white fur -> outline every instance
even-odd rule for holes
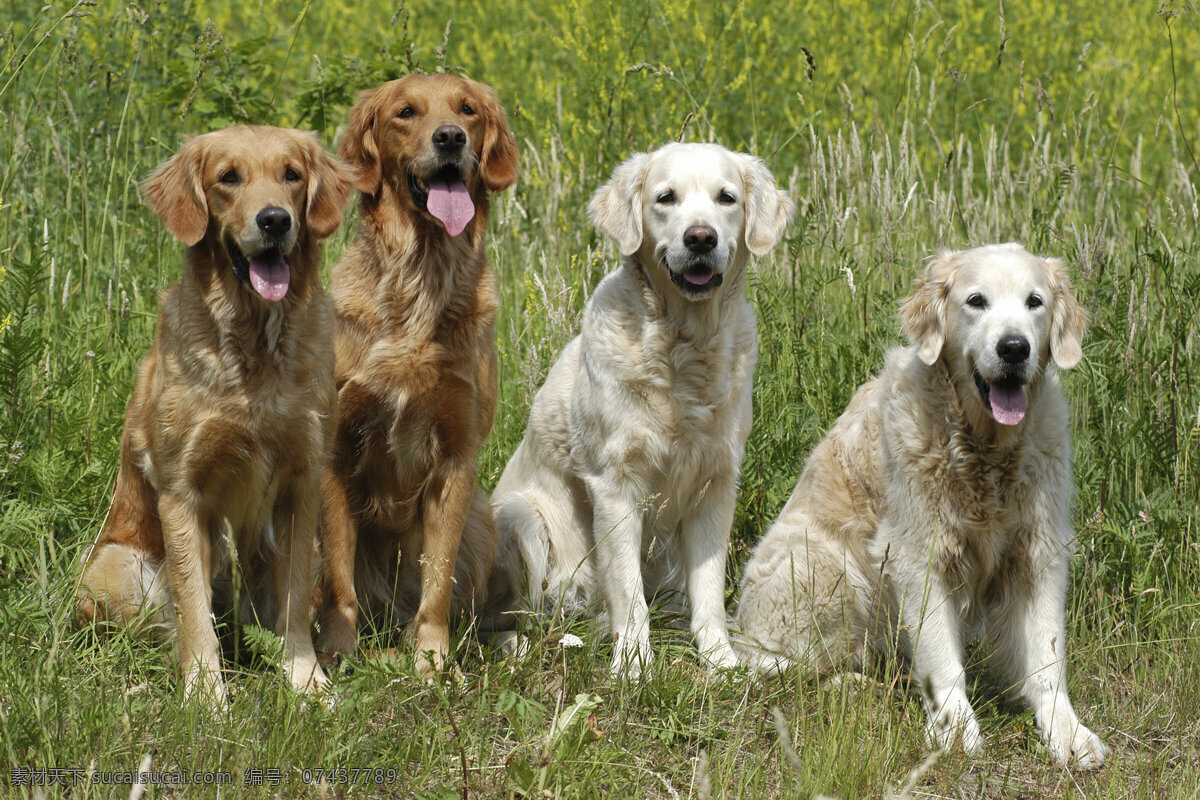
[[[1078,362],[1084,319],[1060,261],[1035,257],[1014,243],[941,254],[931,262],[901,313],[915,346],[892,349],[879,376],[862,386],[839,421],[812,454],[785,509],[755,551],[745,573],[737,620],[743,634],[759,645],[752,658],[760,668],[797,660],[816,672],[850,668],[898,637],[927,710],[927,734],[935,746],[950,746],[959,737],[968,753],[982,748],[980,729],[966,692],[962,643],[969,633],[986,632],[994,663],[1029,708],[1054,762],[1092,768],[1102,764],[1107,751],[1097,736],[1080,723],[1067,694],[1064,618],[1068,560],[1074,539],[1069,507],[1072,490],[1067,408],[1052,361],[1064,369]],[[1000,370],[995,343],[1016,332],[1030,339],[1029,363],[1021,365],[1029,409],[1018,425],[1000,425],[989,411],[972,373],[991,379]],[[967,303],[973,293],[984,297],[985,307]],[[1028,298],[1036,292],[1045,304],[1033,307]]]
[[[647,597],[674,591],[691,602],[691,627],[701,654],[715,667],[737,664],[728,637],[724,597],[725,566],[741,459],[751,424],[751,384],[756,355],[754,315],[742,292],[748,252],[765,253],[778,241],[793,206],[760,160],[713,145],[676,144],[630,158],[594,196],[589,209],[596,224],[616,240],[624,256],[623,266],[603,279],[585,308],[582,331],[564,350],[535,399],[526,434],[501,477],[493,499],[500,545],[499,566],[518,586],[525,606],[535,611],[603,609],[616,639],[612,673],[636,678],[651,661]],[[690,293],[670,279],[700,261],[722,278],[720,287]],[[699,258],[684,246],[684,233],[695,226],[710,226],[718,239],[710,254]]]

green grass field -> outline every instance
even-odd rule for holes
[[[1200,198],[1200,14],[1194,4],[844,0],[840,3],[564,2],[281,3],[3,3],[0,16],[0,748],[12,769],[229,773],[228,786],[149,787],[147,797],[690,798],[729,797],[1200,798]],[[585,201],[624,156],[674,139],[713,140],[765,156],[798,205],[784,244],[757,264],[747,292],[760,320],[754,415],[733,535],[728,607],[751,547],[782,506],[808,452],[901,335],[895,311],[924,258],[936,249],[1012,239],[1068,261],[1091,320],[1083,363],[1065,378],[1073,409],[1079,550],[1068,609],[1072,695],[1081,717],[1112,749],[1106,767],[1090,775],[1054,768],[1038,745],[1031,715],[1004,698],[979,651],[973,694],[988,745],[981,759],[949,752],[924,770],[921,703],[900,674],[886,671],[867,685],[784,678],[708,680],[687,638],[656,624],[657,672],[642,686],[610,681],[606,639],[587,621],[531,627],[530,657],[508,661],[466,637],[458,647],[464,681],[426,685],[414,675],[409,651],[363,652],[334,676],[341,701],[332,709],[295,698],[271,663],[272,641],[255,629],[229,635],[231,713],[217,719],[183,703],[170,650],[121,634],[98,638],[74,628],[69,600],[77,561],[106,514],[124,408],[154,329],[158,292],[178,278],[182,249],[138,200],[137,183],[189,134],[244,121],[314,128],[331,149],[357,91],[413,70],[458,70],[497,87],[522,147],[522,176],[494,205],[488,253],[500,278],[501,405],[480,469],[489,490],[521,437],[530,400],[560,349],[574,334],[589,291],[617,262],[615,250],[586,223]],[[26,773],[0,773],[0,796],[127,798],[130,787],[82,781],[70,788],[14,786]],[[353,229],[353,219],[325,247],[329,267]],[[563,632],[582,636],[584,648],[562,649]]]

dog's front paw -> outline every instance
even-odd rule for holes
[[[1061,714],[1042,729],[1043,741],[1055,763],[1062,766],[1073,765],[1080,769],[1088,770],[1098,768],[1103,764],[1108,752],[1107,748],[1096,734],[1077,720],[1074,715]]]
[[[317,638],[316,645],[318,652],[332,657],[354,655],[357,643],[356,623],[352,621],[354,617],[338,609],[330,609],[322,618],[320,633]]]
[[[610,673],[612,677],[618,680],[626,680],[635,681],[647,678],[653,657],[648,639],[643,641],[634,636],[619,635],[614,645],[614,653]]]
[[[979,725],[969,701],[961,692],[952,692],[939,707],[927,707],[928,715],[926,733],[932,746],[941,749],[950,749],[960,739],[965,754],[976,755],[983,750],[983,741]]]
[[[415,668],[418,675],[428,683],[434,683],[440,674],[447,671],[448,664],[450,677],[456,680],[461,678],[462,674],[457,664],[450,664],[447,652],[429,648],[418,650],[415,661]]]
[[[734,669],[741,665],[735,652],[729,642],[725,641],[708,651],[700,653],[710,672],[721,672]]]
[[[215,712],[224,712],[228,710],[228,696],[225,683],[218,667],[209,667],[197,661],[187,671],[184,677],[185,682],[184,693],[185,701],[200,703]]]
[[[327,692],[330,682],[328,677],[317,658],[313,657],[296,657],[285,661],[284,670],[293,689],[302,694],[310,694],[319,695]]]

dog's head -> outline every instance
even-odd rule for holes
[[[777,189],[770,171],[760,159],[711,144],[670,144],[648,154],[637,154],[617,168],[609,182],[595,193],[588,208],[595,225],[614,239],[623,255],[638,255],[649,270],[661,269],[677,290],[692,301],[714,296],[733,270],[745,262],[746,250],[761,255],[769,251],[779,238],[791,214],[792,203],[785,191]]]
[[[1084,311],[1073,294],[1064,263],[1057,259],[1036,257],[1014,242],[955,252],[944,252],[932,259],[900,311],[908,335],[918,347],[918,356],[928,366],[945,357],[953,374],[973,379],[979,401],[999,424],[1013,426],[1023,421],[1026,409],[1026,385],[1036,380],[1051,360],[1063,370],[1075,366],[1082,357],[1081,342],[1086,322]]]
[[[385,185],[392,187],[401,205],[438,220],[452,238],[459,235],[476,215],[476,205],[486,198],[485,192],[499,192],[514,184],[518,165],[517,147],[504,111],[492,89],[481,83],[449,74],[412,75],[380,85],[364,93],[350,113],[350,120],[338,154],[358,171],[357,188],[366,196],[376,197]]]
[[[264,126],[237,126],[189,138],[177,154],[154,171],[143,187],[148,203],[174,236],[190,248],[211,237],[214,253],[224,252],[234,274],[265,300],[276,302],[285,298],[292,280],[293,255],[331,234],[341,223],[343,209],[352,188],[352,174],[323,148],[312,133]]]

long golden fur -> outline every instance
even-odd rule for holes
[[[985,634],[1002,677],[1031,710],[1041,737],[1055,763],[1091,768],[1103,763],[1107,750],[1097,735],[1080,722],[1067,693],[1065,602],[1072,543],[1069,413],[1057,372],[1079,362],[1085,319],[1061,260],[1034,256],[1015,243],[938,254],[930,263],[900,313],[913,345],[891,349],[880,374],[863,386],[807,462],[791,498],[747,564],[738,611],[739,628],[761,648],[750,656],[759,667],[795,660],[815,671],[853,668],[897,638],[927,711],[926,735],[935,746],[950,747],[958,739],[969,754],[983,749],[981,730],[966,691],[964,642],[971,633]]]
[[[389,628],[411,620],[420,670],[440,667],[449,649],[448,616],[451,606],[469,607],[486,579],[496,550],[494,527],[487,500],[477,488],[477,452],[492,426],[498,392],[494,337],[498,284],[483,252],[490,194],[508,188],[516,179],[517,149],[502,108],[489,86],[451,75],[428,75],[391,81],[365,93],[354,108],[339,153],[358,173],[362,215],[357,235],[333,271],[332,286],[337,314],[336,361],[339,413],[333,468],[324,485],[324,545],[329,601],[322,618],[321,650],[350,653],[356,642],[359,602],[374,620]]]
[[[112,506],[100,536],[86,556],[77,591],[80,619],[151,626],[176,637],[188,695],[200,692],[219,705],[226,697],[212,612],[214,580],[230,574],[232,541],[248,589],[241,617],[269,622],[285,640],[285,669],[297,689],[319,689],[327,680],[315,658],[311,635],[314,541],[319,512],[318,489],[333,431],[333,307],[319,280],[319,242],[337,228],[352,187],[352,175],[309,134],[271,127],[240,126],[192,138],[148,179],[144,190],[149,205],[187,249],[182,279],[163,294],[154,347],[143,360],[127,412]]]

